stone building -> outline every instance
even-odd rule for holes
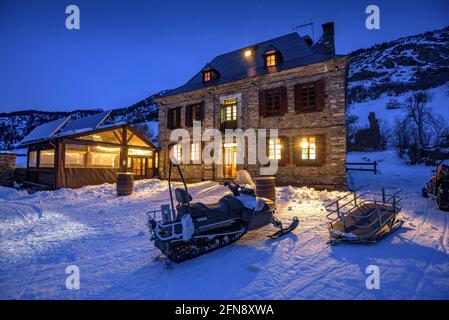
[[[6,152],[0,152],[0,186],[11,187],[13,187],[14,183],[14,174],[16,167],[16,155],[12,153]]]
[[[323,26],[323,35],[314,43],[310,37],[302,37],[296,33],[292,33],[226,53],[216,57],[185,84],[156,99],[159,106],[159,128],[160,172],[161,178],[166,178],[170,154],[180,157],[181,147],[170,139],[170,132],[177,128],[185,128],[191,133],[194,120],[201,121],[202,130],[214,127],[222,132],[226,129],[278,129],[279,138],[267,141],[267,155],[272,159],[278,159],[279,167],[275,175],[277,184],[304,185],[325,188],[344,188],[346,184],[345,164],[346,160],[346,131],[345,124],[347,56],[335,54],[334,39],[334,23],[327,23]],[[243,164],[236,164],[237,150],[233,143],[223,143],[223,163],[204,164],[200,159],[199,163],[182,165],[185,178],[190,181],[232,179],[237,169],[247,169],[253,177],[260,174],[261,164],[247,164],[247,152]],[[192,159],[197,157],[205,147],[205,143],[191,141],[189,148]]]

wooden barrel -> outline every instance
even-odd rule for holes
[[[125,196],[130,195],[133,193],[134,183],[133,173],[124,172],[122,173],[117,173],[117,195],[120,196]]]
[[[276,203],[275,177],[259,177],[254,179],[255,180],[256,190],[256,194],[257,196],[266,198],[271,200]]]

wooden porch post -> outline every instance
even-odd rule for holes
[[[55,189],[57,189],[64,187],[63,178],[65,163],[65,143],[64,143],[60,141],[56,144],[55,153],[54,169],[55,181],[54,185]]]

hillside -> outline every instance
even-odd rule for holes
[[[356,50],[350,54],[350,67],[348,77],[348,104],[380,98],[382,94],[399,95],[412,90],[425,90],[440,86],[449,81],[449,27],[439,30],[431,31],[376,45],[370,48]]]
[[[406,37],[376,45],[370,48],[360,49],[350,53],[350,64],[348,76],[348,114],[356,118],[354,125],[361,129],[367,124],[369,112],[375,112],[379,119],[392,124],[395,118],[402,115],[403,111],[400,106],[413,90],[428,90],[433,96],[431,107],[449,122],[449,66],[449,27],[446,28]],[[0,149],[8,149],[17,145],[25,135],[38,125],[70,114],[74,119],[98,112],[100,108],[91,110],[78,110],[71,112],[46,112],[33,110],[0,114]],[[153,99],[164,92],[163,90],[129,107],[112,110],[113,121],[126,121],[132,123],[140,123],[157,120],[157,106]],[[385,106],[392,101],[398,104],[398,108],[390,109]]]
[[[70,112],[49,112],[33,110],[29,110],[9,113],[0,113],[0,150],[5,149],[10,149],[16,147],[21,140],[34,128],[39,125],[49,121],[55,120],[59,118],[71,115],[73,119],[77,119],[83,117],[102,111],[102,109],[92,109],[88,110],[77,110]],[[157,120],[157,106],[154,102],[154,99],[166,91],[161,91],[129,107],[116,109],[112,110],[111,116],[113,121],[125,121],[133,124]]]

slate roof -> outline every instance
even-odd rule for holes
[[[306,43],[304,39],[295,32],[242,48],[217,56],[210,62],[206,64],[217,70],[220,75],[217,79],[206,83],[202,82],[202,72],[200,71],[185,84],[162,95],[162,97],[175,95],[204,88],[228,83],[254,76],[258,76],[266,74],[270,71],[265,67],[264,62],[263,54],[271,47],[278,49],[283,58],[280,64],[276,66],[276,71],[281,71],[311,64],[343,56],[341,55],[328,55],[321,53],[321,49],[316,51]],[[245,49],[250,49],[253,51],[251,59],[244,57],[243,53]]]

